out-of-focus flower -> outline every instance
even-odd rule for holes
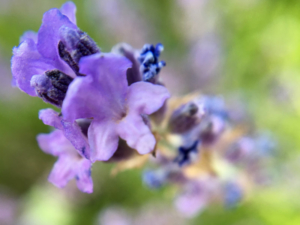
[[[217,181],[212,178],[203,178],[201,179],[187,182],[184,186],[184,189],[182,193],[176,198],[175,203],[176,208],[185,216],[188,217],[192,217],[196,215],[200,212],[204,210],[207,206],[212,201],[218,190],[218,185]]]
[[[133,222],[130,216],[124,209],[117,207],[111,207],[104,210],[104,211],[100,213],[97,223],[97,224],[102,225],[132,225],[132,221]]]
[[[58,159],[54,166],[53,170],[49,176],[49,181],[58,187],[62,188],[72,179],[76,178],[78,188],[82,191],[88,193],[92,193],[93,189],[93,182],[91,176],[91,162],[79,154],[73,146],[64,135],[62,131],[56,130],[49,134],[41,134],[37,136],[38,143],[40,147],[44,152],[58,157]]]
[[[136,82],[128,87],[126,76],[126,70],[130,67],[131,63],[126,58],[112,54],[100,55],[102,54],[96,54],[82,59],[80,63],[80,72],[86,74],[86,77],[78,77],[71,83],[62,107],[62,113],[64,118],[68,121],[74,121],[81,118],[91,118],[93,119],[88,130],[88,137],[91,148],[91,160],[106,160],[110,159],[117,149],[119,137],[127,141],[128,146],[135,149],[141,154],[146,154],[153,151],[156,142],[154,137],[149,128],[145,123],[141,114],[149,115],[158,110],[169,96],[167,89],[162,86],[153,84],[146,82]]]
[[[39,96],[45,101],[61,108],[61,106],[69,85],[76,76],[80,76],[79,71],[78,63],[81,57],[93,54],[99,52],[99,49],[92,39],[85,33],[78,29],[75,16],[76,8],[72,2],[67,2],[60,9],[51,9],[44,14],[42,25],[37,33],[30,31],[27,32],[21,37],[19,46],[13,49],[12,66],[12,73],[18,87],[23,91],[32,96]]]
[[[199,101],[191,101],[186,104],[182,105],[172,113],[168,125],[171,133],[177,133],[181,134],[186,132],[192,129],[198,125],[203,117],[205,113],[204,109],[203,104],[199,103]]]
[[[142,206],[140,210],[135,211],[135,213],[131,213],[122,208],[118,207],[110,207],[101,212],[100,213],[96,224],[103,225],[141,225],[139,224],[148,225],[153,225],[151,224],[160,225],[170,225],[168,224],[177,225],[181,225],[185,224],[186,225],[190,223],[187,220],[183,218],[171,208],[163,204],[152,203]]]
[[[224,193],[225,191],[224,198],[224,202],[225,206],[230,208],[234,207],[240,202],[243,197],[243,192],[242,188],[238,183],[232,182],[228,182],[225,186]]]
[[[0,224],[3,225],[7,225],[16,224],[16,219],[19,206],[19,202],[13,197],[6,193],[1,191],[0,196]]]

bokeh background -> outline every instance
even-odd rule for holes
[[[167,67],[162,70],[161,75],[166,85],[174,95],[181,95],[199,89],[202,93],[222,95],[226,98],[238,98],[252,115],[251,121],[258,128],[272,131],[278,144],[278,149],[274,155],[275,162],[270,169],[276,171],[272,185],[257,190],[237,207],[230,209],[219,206],[210,207],[193,219],[182,224],[249,224],[300,225],[300,150],[300,41],[300,2],[295,0],[162,0],[141,1],[137,0],[75,0],[77,7],[77,21],[80,28],[88,33],[98,44],[105,53],[119,42],[126,42],[137,48],[141,48],[145,43],[164,43],[165,50],[161,58],[167,62]],[[65,2],[60,0],[0,0],[0,198],[0,224],[59,225],[102,224],[98,216],[109,207],[119,207],[134,215],[140,215],[143,210],[151,211],[150,216],[141,218],[141,224],[151,221],[154,225],[159,213],[150,209],[157,208],[157,203],[163,210],[172,207],[173,190],[167,187],[157,191],[150,190],[141,183],[141,170],[126,171],[115,176],[109,175],[113,165],[98,162],[93,168],[94,193],[90,195],[80,193],[72,182],[63,190],[57,189],[47,182],[47,177],[56,159],[43,153],[38,147],[35,138],[38,133],[47,133],[51,130],[38,119],[38,110],[51,106],[37,98],[33,98],[11,86],[10,60],[13,47],[18,45],[20,36],[27,30],[38,31],[44,12],[51,8],[58,8]],[[176,224],[170,220],[164,224]]]

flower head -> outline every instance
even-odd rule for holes
[[[81,57],[101,51],[90,37],[76,26],[76,17],[75,19],[76,6],[71,2],[67,2],[60,9],[52,9],[46,12],[43,17],[43,21],[38,33],[28,31],[21,37],[19,46],[13,49],[12,66],[12,74],[17,86],[23,91],[32,96],[40,96],[44,101],[55,105],[61,107],[64,98],[69,84],[76,75],[83,75],[78,73],[79,70],[78,63]]]
[[[92,122],[88,130],[88,137],[91,149],[91,160],[106,160],[110,159],[117,149],[119,138],[126,140],[128,146],[135,149],[141,154],[145,154],[151,152],[154,148],[156,141],[150,129],[144,122],[142,115],[148,115],[158,110],[169,96],[167,89],[162,86],[153,84],[146,82],[137,82],[129,86],[126,77],[126,71],[131,65],[130,61],[124,57],[113,54],[95,54],[84,58],[80,62],[80,73],[86,74],[86,77],[78,77],[71,83],[62,107],[62,113],[65,120],[73,122],[77,119],[84,118],[92,118]]]
[[[78,188],[83,192],[92,193],[93,189],[93,182],[91,176],[91,162],[80,155],[73,146],[64,135],[61,130],[56,130],[49,134],[42,134],[38,135],[37,139],[40,147],[44,152],[59,157],[53,168],[49,176],[49,181],[58,187],[64,187],[68,182],[70,180],[76,178]]]

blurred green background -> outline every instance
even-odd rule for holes
[[[209,208],[190,222],[194,224],[259,224],[300,225],[300,174],[300,158],[299,154],[300,140],[300,56],[300,2],[295,0],[209,0],[153,0],[149,1],[127,0],[93,0],[81,1],[74,1],[77,6],[77,25],[95,40],[105,53],[119,42],[126,42],[137,48],[141,48],[144,43],[163,43],[165,48],[162,57],[168,64],[161,74],[166,85],[174,95],[184,94],[195,90],[229,97],[237,95],[242,96],[243,102],[251,113],[256,127],[271,130],[276,135],[280,147],[275,159],[276,181],[270,187],[258,190],[238,207],[230,210],[219,207]],[[112,165],[101,163],[94,164],[93,173],[95,192],[90,195],[79,193],[72,182],[66,190],[55,189],[46,180],[56,158],[45,154],[38,148],[35,137],[39,133],[51,131],[38,118],[38,110],[51,106],[37,98],[33,98],[11,86],[10,60],[13,47],[18,45],[20,36],[27,30],[37,31],[40,26],[43,13],[51,8],[58,8],[65,2],[60,0],[0,0],[0,70],[1,74],[0,95],[0,211],[7,207],[4,203],[10,201],[14,219],[10,224],[68,225],[95,224],[100,211],[112,205],[118,205],[134,212],[147,202],[163,202],[172,203],[172,189],[166,188],[159,191],[151,191],[142,185],[140,170],[124,172],[114,177],[109,176]]]

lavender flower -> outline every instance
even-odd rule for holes
[[[23,91],[32,96],[39,96],[46,102],[53,104],[60,108],[68,88],[68,86],[77,75],[81,75],[79,71],[78,63],[81,57],[99,52],[99,49],[91,38],[85,33],[79,30],[76,24],[76,20],[75,16],[76,8],[73,2],[67,2],[60,9],[52,9],[46,12],[43,17],[43,22],[37,34],[29,30],[21,37],[19,46],[13,49],[12,66],[12,73],[17,86]]]
[[[42,134],[38,135],[37,139],[40,147],[44,152],[58,157],[58,159],[54,166],[53,170],[49,176],[49,181],[58,187],[63,188],[68,182],[68,181],[75,178],[77,181],[77,185],[80,190],[87,193],[92,193],[93,189],[93,182],[91,176],[91,162],[78,153],[71,143],[67,140],[62,131],[56,130],[49,134]]]
[[[241,200],[243,196],[243,191],[239,184],[232,182],[230,182],[225,185],[225,189],[224,202],[226,207],[231,208],[235,207]]]
[[[87,75],[86,77],[78,77],[71,83],[62,107],[62,113],[64,118],[68,121],[74,121],[81,118],[93,118],[90,126],[88,130],[88,138],[91,148],[91,152],[90,156],[92,161],[99,160],[103,161],[110,159],[117,149],[119,137],[127,141],[128,146],[135,149],[141,154],[146,154],[153,151],[156,141],[148,126],[144,122],[142,114],[148,115],[158,110],[169,96],[167,89],[162,86],[144,82],[137,82],[129,86],[127,85],[126,70],[132,65],[126,58],[112,54],[95,54],[84,58],[80,62],[80,72]]]

